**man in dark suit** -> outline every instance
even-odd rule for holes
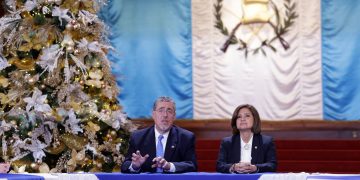
[[[133,132],[130,138],[130,144],[126,158],[121,167],[121,171],[125,173],[158,172],[171,173],[180,173],[197,171],[197,165],[195,151],[195,137],[193,133],[174,125],[173,124],[176,117],[175,103],[170,97],[159,97],[155,102],[153,108],[152,117],[154,120],[155,125],[150,127]]]

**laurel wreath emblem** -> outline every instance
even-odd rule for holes
[[[240,21],[230,33],[228,29],[224,24],[221,18],[222,14],[222,6],[223,8],[222,0],[218,0],[214,5],[215,27],[220,30],[223,35],[228,36],[227,40],[221,48],[221,50],[225,53],[229,45],[239,44],[238,50],[244,50],[246,58],[251,51],[254,54],[261,53],[266,56],[266,52],[265,49],[266,47],[270,49],[275,52],[277,51],[275,47],[271,44],[278,39],[285,50],[286,50],[291,46],[281,37],[289,31],[291,26],[293,25],[295,20],[298,16],[296,12],[296,3],[289,0],[284,0],[285,13],[285,17],[282,19],[284,23],[280,23],[281,20],[279,10],[271,0],[270,0],[270,4],[273,8],[275,13],[276,20],[277,20],[276,24],[271,23],[269,22],[271,26],[274,30],[276,36],[269,39],[264,40],[259,47],[253,49],[249,48],[248,43],[244,42],[241,38],[237,38],[235,35],[236,30],[240,27],[241,23]]]

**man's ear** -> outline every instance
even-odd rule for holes
[[[152,114],[152,118],[155,119],[155,111],[153,109]]]

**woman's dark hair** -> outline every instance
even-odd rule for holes
[[[238,114],[241,109],[245,108],[249,109],[252,114],[254,119],[253,126],[251,129],[251,130],[254,134],[258,134],[261,133],[261,122],[259,114],[255,107],[252,107],[254,106],[247,104],[243,104],[245,105],[239,105],[234,111],[232,116],[231,123],[232,130],[234,135],[237,134],[239,134],[239,131],[236,125],[237,117],[238,119]]]

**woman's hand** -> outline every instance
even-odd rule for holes
[[[233,167],[234,172],[243,173],[252,173],[257,171],[257,167],[256,166],[251,164],[252,163],[245,162],[242,162],[234,164],[234,169]]]

